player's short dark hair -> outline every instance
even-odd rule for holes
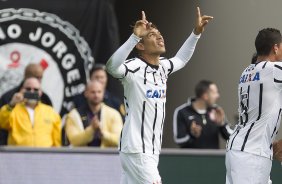
[[[133,53],[136,57],[137,56],[139,55],[139,52],[137,48],[135,47],[134,46]],[[151,27],[155,29],[158,29],[156,25],[152,23]],[[140,43],[143,43],[143,39],[142,40],[141,38]]]
[[[151,28],[159,30],[158,29],[156,25],[152,23],[151,26]],[[140,42],[143,42],[143,39],[141,39]]]
[[[254,53],[251,60],[251,64],[255,64],[257,61],[258,56],[257,53]]]
[[[106,66],[104,64],[98,63],[93,66],[93,67],[90,71],[90,78],[93,74],[94,73],[97,71],[102,70],[106,72]]]
[[[256,46],[257,55],[260,55],[265,56],[270,54],[272,47],[276,44],[280,44],[282,40],[281,39],[281,34],[279,30],[274,28],[266,28],[261,30],[260,30],[255,40],[255,48]]]
[[[211,81],[207,80],[202,80],[196,84],[195,88],[195,92],[196,98],[201,98],[203,94],[207,92],[208,91],[211,84],[215,84]]]

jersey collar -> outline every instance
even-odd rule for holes
[[[154,69],[158,70],[159,66],[160,65],[154,65],[149,63],[144,59],[140,57],[136,57],[138,58],[142,61],[144,62],[149,66]]]

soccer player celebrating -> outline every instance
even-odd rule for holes
[[[261,29],[256,37],[255,44],[257,55],[256,61],[252,61],[252,64],[245,69],[241,75],[238,88],[239,106],[239,121],[227,144],[226,163],[227,174],[226,175],[226,184],[262,184],[270,182],[269,177],[272,165],[273,154],[276,159],[281,160],[281,141],[274,141],[279,128],[282,109],[282,62],[276,62],[282,60],[282,44],[281,34],[279,30],[272,28]]]
[[[121,80],[124,87],[124,97],[126,109],[126,118],[121,135],[120,144],[120,155],[123,171],[121,183],[131,183],[138,184],[148,183],[161,184],[161,178],[157,169],[162,141],[163,127],[165,116],[166,90],[166,83],[169,75],[185,66],[192,56],[197,42],[206,25],[214,17],[208,16],[202,16],[198,7],[197,9],[197,15],[195,28],[191,34],[174,57],[169,59],[159,57],[165,52],[165,43],[163,38],[156,26],[147,20],[144,12],[142,10],[142,19],[137,21],[133,29],[133,33],[129,38],[111,57],[107,63],[107,70],[112,76]],[[125,61],[134,47],[137,49],[138,57]]]

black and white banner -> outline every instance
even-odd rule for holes
[[[25,66],[31,63],[39,63],[44,69],[44,75],[42,81],[42,85],[43,91],[47,93],[58,112],[66,112],[72,104],[71,100],[73,96],[82,93],[85,88],[85,84],[88,78],[88,72],[91,68],[97,59],[95,53],[98,55],[98,63],[104,63],[106,60],[114,51],[118,47],[119,41],[116,21],[112,7],[111,1],[91,0],[75,1],[77,0],[43,1],[29,0],[23,5],[22,1],[18,0],[13,1],[0,2],[0,4],[8,7],[0,10],[0,96],[10,89],[18,85],[22,80]],[[60,6],[64,5],[63,9],[58,9],[58,5]],[[108,17],[105,21],[104,13]]]

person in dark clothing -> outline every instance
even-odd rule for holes
[[[219,149],[219,134],[221,134],[224,139],[227,140],[232,131],[228,124],[225,120],[224,110],[215,103],[219,97],[219,93],[216,84],[210,81],[202,80],[197,84],[195,89],[196,97],[188,100],[188,103],[182,105],[175,109],[173,121],[173,127],[174,139],[177,144],[182,148],[191,148],[214,149]]]
[[[3,94],[0,99],[0,108],[5,105],[10,103],[11,99],[12,99],[13,95],[21,90],[24,82],[23,81],[28,78],[33,77],[37,78],[40,82],[42,80],[44,69],[38,64],[30,63],[32,64],[27,65],[24,72],[24,79],[19,85]],[[0,145],[7,145],[8,132],[6,130],[0,129]],[[42,103],[52,106],[52,104],[51,100],[47,94],[43,92],[43,93],[40,100],[41,100]]]

